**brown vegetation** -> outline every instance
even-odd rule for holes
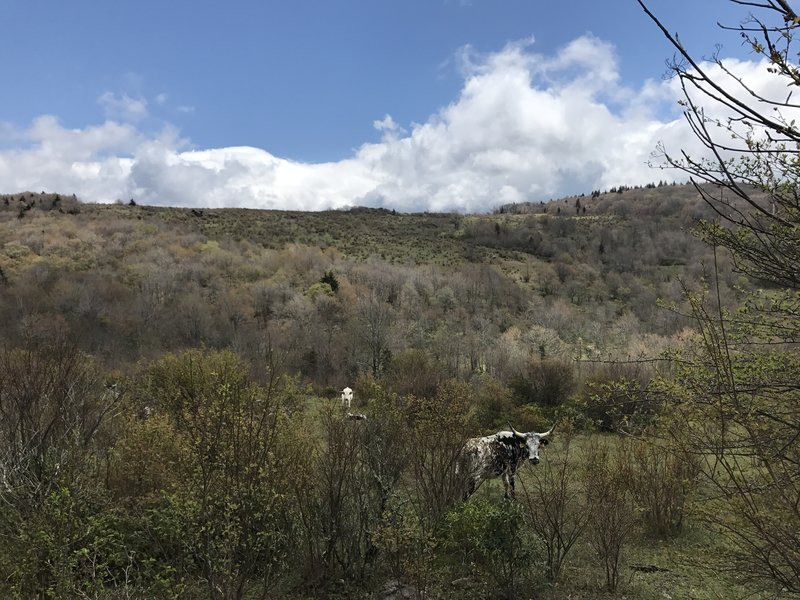
[[[25,193],[28,210],[0,203],[0,362],[3,457],[1,593],[57,597],[78,594],[96,597],[346,597],[399,579],[421,594],[519,598],[548,579],[554,599],[572,589],[626,586],[623,553],[651,535],[682,535],[694,479],[668,456],[647,445],[602,451],[587,441],[596,429],[646,431],[665,405],[650,381],[670,372],[653,359],[663,347],[685,344],[688,317],[655,307],[657,297],[674,304],[715,256],[685,232],[703,207],[687,197],[687,187],[663,186],[582,198],[581,211],[558,216],[533,206],[490,215],[399,215],[381,210],[311,214],[235,210],[193,211],[130,205],[96,206]],[[543,464],[521,470],[517,504],[499,504],[499,489],[489,484],[464,505],[460,450],[466,437],[507,427],[541,431],[558,419],[564,435],[543,452]],[[741,281],[718,259],[723,304],[735,302]],[[356,389],[354,405],[367,420],[348,420],[336,398],[346,384]],[[579,433],[566,435],[571,420]]]

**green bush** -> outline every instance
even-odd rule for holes
[[[695,454],[664,446],[659,439],[654,437],[630,440],[622,439],[620,449],[625,458],[621,463],[622,473],[642,514],[644,524],[652,534],[660,536],[676,535],[682,529],[689,493],[694,489],[700,469],[699,458]]]
[[[172,597],[163,589],[150,588],[149,567],[137,554],[133,533],[141,524],[127,521],[102,488],[87,480],[64,484],[38,500],[31,498],[24,511],[0,510],[0,539],[0,573],[4,574],[0,587],[0,598],[30,598],[113,597]],[[152,593],[139,596],[135,594],[149,588]]]
[[[557,407],[566,401],[575,388],[575,372],[572,363],[562,360],[552,359],[538,360],[530,361],[525,372],[518,375],[511,380],[510,385],[515,403],[521,405],[534,403],[546,407]]]
[[[493,581],[495,590],[500,592],[505,598],[517,598],[523,580],[530,574],[530,567],[535,556],[534,543],[526,529],[523,509],[519,503],[498,503],[477,498],[453,508],[445,517],[443,531],[444,545],[457,568],[463,573],[473,573],[476,568],[481,575],[489,577]]]
[[[509,417],[515,429],[522,431],[534,431],[543,432],[549,429],[553,423],[553,419],[547,416],[542,408],[534,405],[524,405],[516,408]]]
[[[658,404],[639,381],[625,378],[609,381],[597,380],[588,382],[583,397],[583,407],[585,416],[601,431],[615,431],[623,428],[627,430],[639,429],[650,423],[657,414],[658,410]]]
[[[166,492],[156,521],[167,527],[150,531],[156,538],[155,548],[163,546],[178,550],[164,557],[175,566],[176,585],[181,578],[204,581],[210,597],[237,597],[246,590],[257,590],[263,594],[274,588],[288,569],[293,533],[289,478],[300,450],[292,436],[293,430],[282,426],[285,418],[283,408],[292,398],[294,390],[290,381],[279,379],[267,388],[253,382],[249,376],[250,366],[230,351],[191,350],[182,353],[165,355],[149,367],[144,377],[143,392],[154,411],[167,417],[181,448],[164,447],[164,455],[175,459],[174,480],[165,481]],[[136,464],[152,461],[148,448],[140,444],[128,447],[122,458]],[[151,489],[145,486],[142,506],[152,506]],[[194,557],[193,564],[183,560],[186,553]],[[176,540],[176,525],[180,534]]]
[[[509,419],[514,418],[514,423],[518,423],[518,415],[513,416],[517,407],[513,403],[510,390],[495,379],[487,375],[480,377],[474,409],[474,422],[479,429],[490,428],[507,428]],[[515,427],[525,427],[525,425],[515,425]]]
[[[408,581],[421,593],[432,587],[437,577],[440,566],[437,562],[437,541],[430,531],[426,531],[415,512],[404,508],[404,502],[396,501],[388,505],[380,522],[373,533],[372,540],[375,547],[380,553],[381,564],[391,577],[399,581]]]

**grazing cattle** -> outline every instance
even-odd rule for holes
[[[469,498],[486,479],[502,477],[505,490],[505,499],[514,499],[515,474],[517,470],[527,459],[534,465],[539,463],[539,447],[548,444],[548,437],[552,432],[554,427],[543,433],[530,432],[522,434],[511,427],[511,431],[501,431],[495,434],[483,437],[470,439],[466,442],[464,450],[466,463],[469,474],[465,499]]]
[[[345,387],[342,391],[341,397],[342,405],[348,409],[350,409],[353,398],[353,391],[350,387]]]

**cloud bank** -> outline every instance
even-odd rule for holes
[[[621,85],[618,61],[612,45],[587,34],[550,56],[534,53],[532,39],[510,44],[498,52],[480,55],[465,47],[460,53],[464,82],[458,97],[420,124],[400,125],[388,114],[372,122],[381,141],[364,144],[345,160],[323,163],[292,162],[254,147],[195,149],[170,126],[153,135],[136,126],[149,113],[146,99],[104,93],[98,100],[107,113],[105,124],[77,129],[64,128],[55,116],[40,116],[27,129],[0,122],[0,179],[6,191],[41,190],[76,194],[85,201],[106,202],[131,198],[142,204],[180,206],[318,210],[360,205],[392,208],[402,211],[488,211],[502,203],[542,200],[621,185],[636,185],[680,175],[651,169],[647,164],[658,143],[699,155],[703,152],[675,108],[679,93],[676,82],[648,80],[638,90]],[[740,62],[736,64],[756,83],[767,72],[763,64]],[[163,104],[167,95],[158,96],[154,105]]]

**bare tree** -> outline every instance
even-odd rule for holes
[[[624,549],[630,540],[635,523],[635,511],[631,495],[626,484],[622,467],[625,458],[621,452],[611,452],[603,443],[595,441],[590,445],[585,462],[585,476],[584,480],[587,512],[589,541],[602,563],[605,571],[606,587],[611,592],[616,591],[620,580],[620,568]]]
[[[579,484],[579,470],[574,460],[570,460],[570,452],[572,437],[571,427],[567,424],[559,430],[560,444],[563,448],[557,457],[552,451],[548,451],[548,459],[543,464],[532,470],[529,485],[522,479],[524,492],[523,503],[531,527],[544,543],[547,555],[546,560],[548,578],[552,581],[557,580],[567,556],[586,529],[589,513],[585,508]]]
[[[103,556],[98,557],[92,544],[105,532],[90,526],[91,517],[104,509],[97,484],[111,441],[100,432],[119,404],[120,394],[113,388],[105,388],[96,362],[77,350],[74,339],[61,321],[41,320],[23,327],[21,342],[13,347],[0,345],[0,515],[0,533],[5,557],[16,557],[18,565],[4,577],[7,592],[15,589],[28,596],[66,596],[87,588],[102,578],[95,575],[108,565]]]
[[[119,400],[118,394],[104,390],[92,361],[78,351],[74,340],[62,326],[39,323],[25,331],[22,346],[0,348],[0,456],[0,494],[24,490],[41,498],[50,492],[71,461],[91,449],[97,431]]]
[[[670,71],[679,80],[683,93],[684,115],[693,132],[709,153],[709,158],[692,157],[685,151],[661,147],[665,164],[688,174],[699,193],[719,216],[719,222],[705,222],[699,225],[704,238],[711,243],[731,249],[738,269],[757,278],[795,289],[800,288],[800,249],[794,233],[798,221],[800,172],[796,162],[800,147],[800,128],[795,121],[800,105],[793,100],[793,93],[800,84],[800,76],[793,43],[800,19],[786,0],[729,1],[759,12],[749,14],[738,26],[720,26],[724,31],[736,33],[757,55],[769,61],[768,71],[778,81],[768,89],[782,92],[762,92],[736,72],[716,53],[707,62],[698,58],[654,14],[643,0],[636,0],[676,49],[677,55],[669,64]]]
[[[357,310],[358,336],[366,349],[369,359],[369,366],[373,375],[377,377],[381,374],[386,364],[388,357],[390,334],[393,318],[391,306],[380,297],[376,292],[372,291],[369,295],[359,300]]]
[[[715,212],[717,219],[701,222],[698,228],[701,237],[716,248],[728,249],[738,270],[768,286],[749,297],[735,315],[723,309],[719,283],[711,281],[704,292],[687,294],[687,302],[698,331],[695,342],[677,356],[675,377],[664,386],[678,417],[673,433],[676,440],[700,458],[700,469],[712,491],[699,508],[710,524],[730,541],[732,559],[727,561],[738,578],[792,592],[800,592],[800,410],[797,400],[800,389],[800,295],[800,239],[797,234],[800,223],[800,130],[797,125],[800,106],[792,97],[800,83],[795,37],[800,19],[786,0],[730,0],[749,12],[738,26],[722,25],[721,31],[737,35],[765,63],[772,85],[758,89],[716,54],[708,61],[699,60],[649,9],[645,1],[636,0],[677,51],[669,67],[682,86],[686,121],[709,155],[703,159],[662,147],[664,165],[687,172],[700,195]]]

